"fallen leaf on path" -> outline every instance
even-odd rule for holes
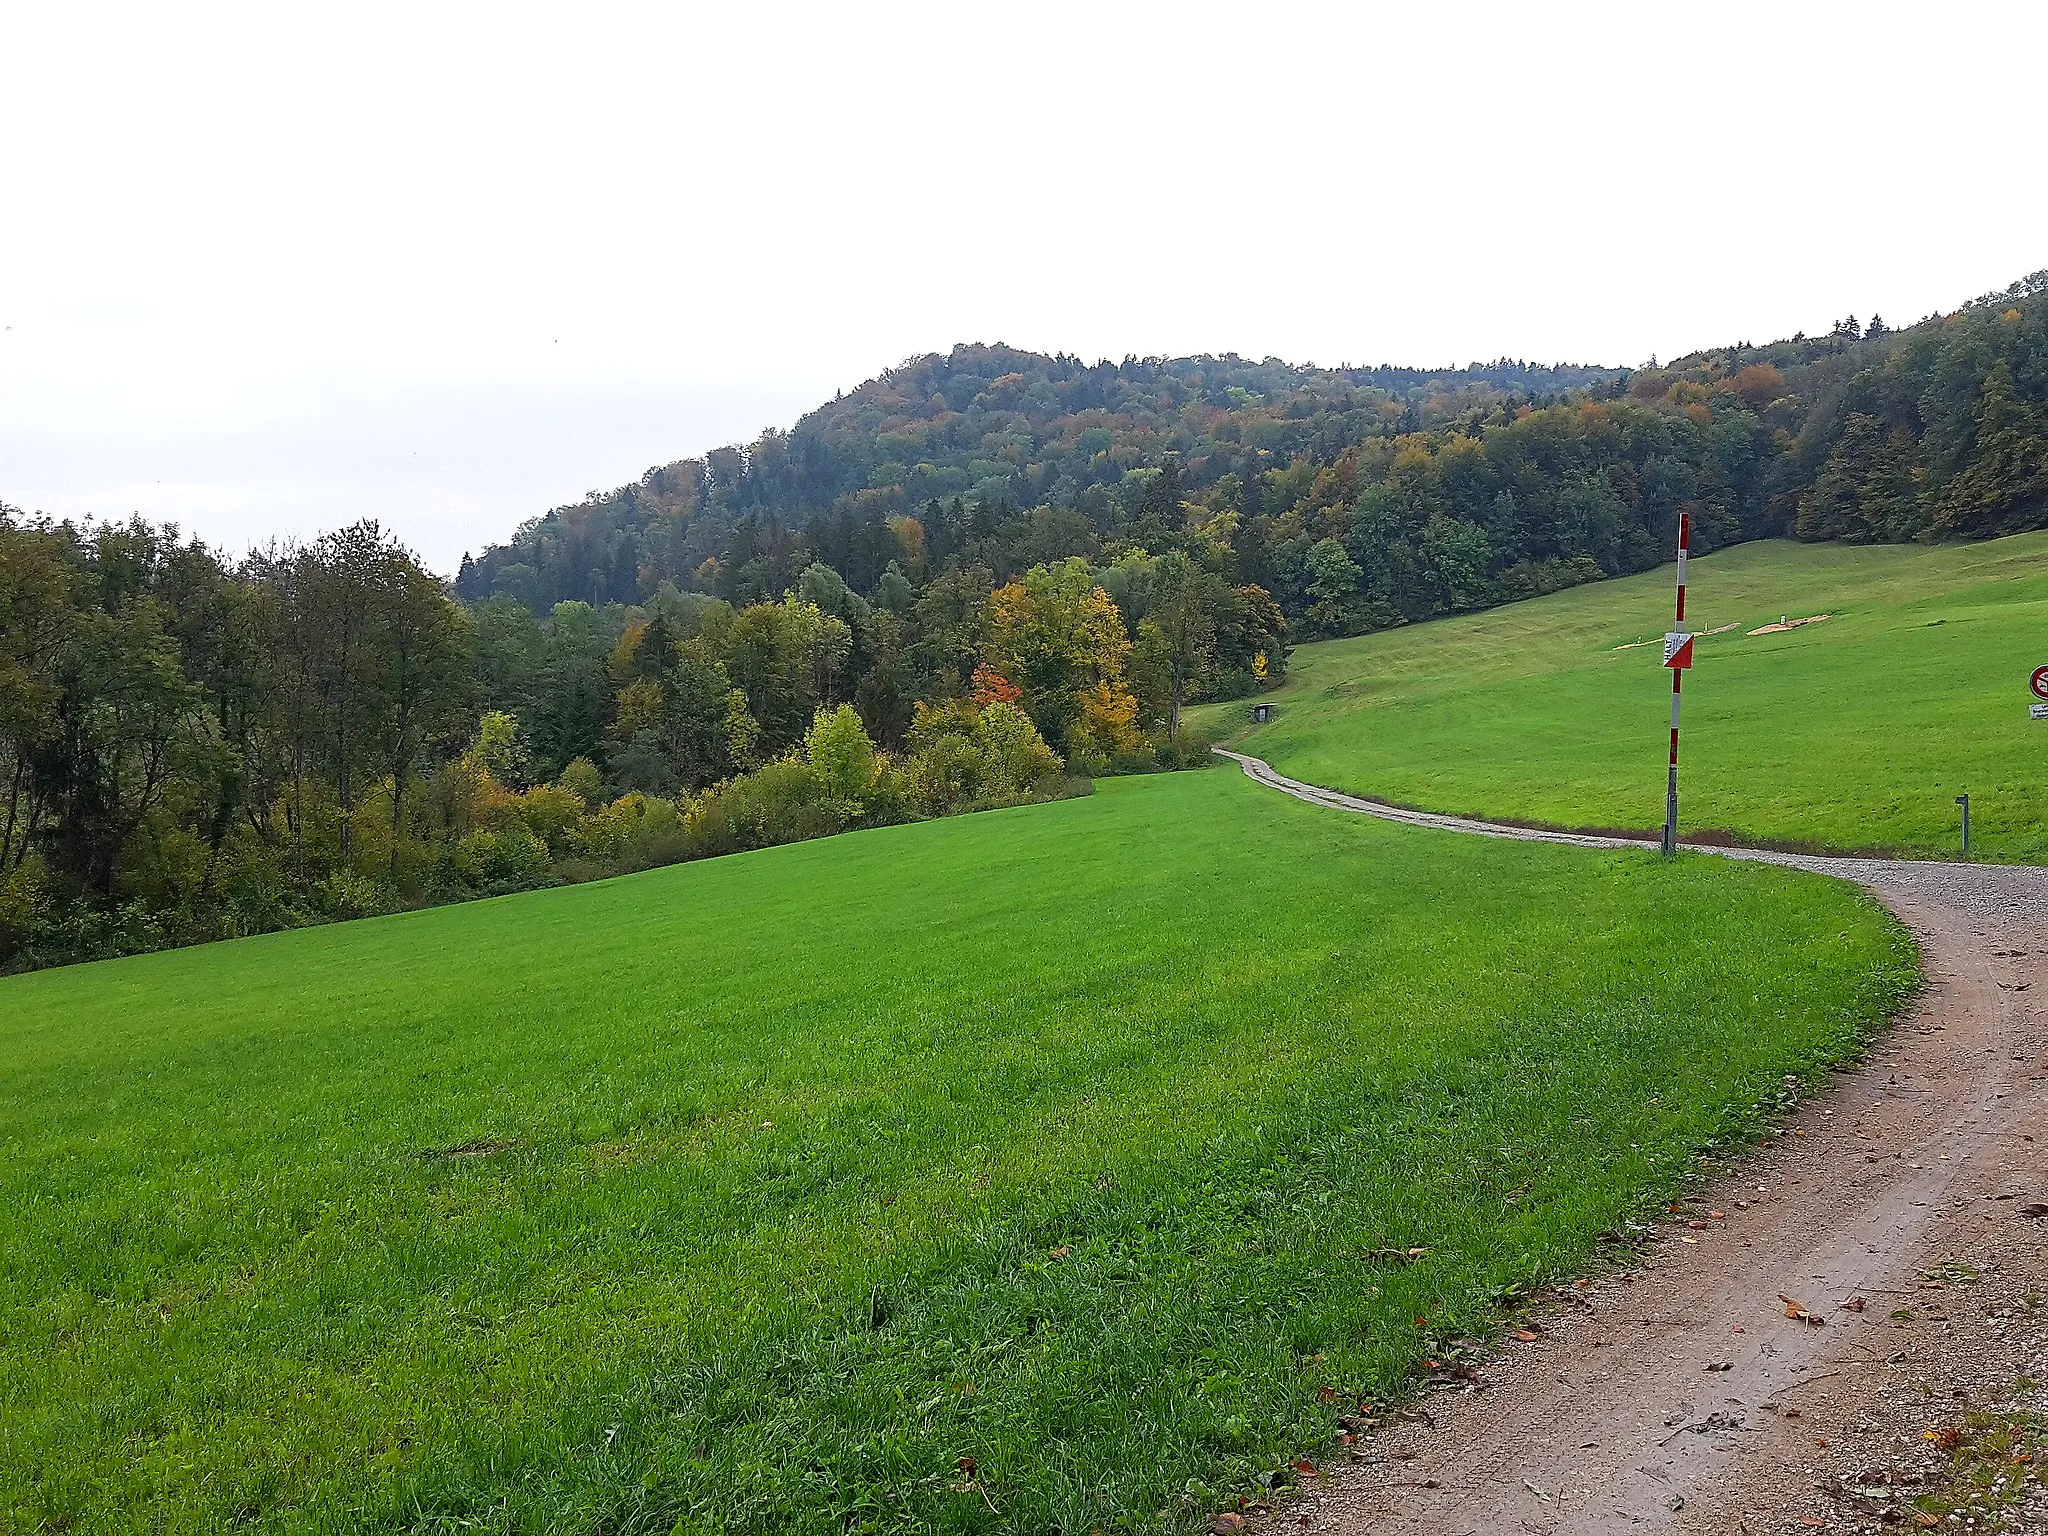
[[[1209,1528],[1213,1536],[1228,1536],[1232,1533],[1243,1531],[1247,1524],[1243,1516],[1234,1512],[1225,1512],[1213,1518]]]
[[[1791,1296],[1780,1293],[1779,1299],[1785,1306],[1785,1316],[1790,1319],[1802,1321],[1814,1326],[1822,1326],[1825,1322],[1824,1318],[1811,1312]]]
[[[1537,1341],[1544,1336],[1544,1330],[1538,1325],[1530,1324],[1516,1330],[1514,1336],[1517,1341],[1528,1343]]]
[[[1860,1296],[1856,1296],[1841,1304],[1843,1309],[1860,1314],[1865,1310],[1866,1304],[1865,1299]]]

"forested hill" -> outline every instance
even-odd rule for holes
[[[1070,554],[1107,566],[1127,550],[1181,550],[1231,581],[1268,589],[1301,634],[1348,634],[1644,568],[1669,554],[1680,509],[1690,510],[1703,548],[1766,535],[1875,540],[1996,533],[2048,525],[2048,271],[1905,329],[1847,319],[1822,336],[1715,349],[1657,368],[1540,367],[1509,361],[1459,370],[1319,369],[1220,357],[1094,363],[985,345],[912,360],[808,415],[790,431],[654,469],[636,483],[545,514],[461,568],[462,597],[510,596],[543,615],[559,600],[643,604],[668,583],[744,603],[779,595],[815,560],[834,567],[856,592],[872,593],[892,565],[914,587],[951,568],[979,567],[996,580]]]

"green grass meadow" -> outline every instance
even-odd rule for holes
[[[1742,545],[1690,563],[1688,628],[1739,627],[1700,639],[1685,685],[1681,757],[1681,832],[1721,830],[1751,841],[1949,858],[1959,853],[1958,793],[1972,796],[1972,854],[2007,861],[2048,861],[2048,723],[2029,720],[2028,674],[2048,662],[2048,533],[1965,545],[1859,547],[1771,542]],[[1191,711],[1192,721],[1304,780],[1433,810],[1558,824],[1652,830],[1662,825],[1670,686],[1657,638],[1672,625],[1673,569],[1666,568],[1473,615],[1297,649],[1271,725],[1246,730],[1243,702]],[[1822,614],[1827,622],[1757,637],[1746,632],[1779,619]]]
[[[1600,1232],[1664,1197],[1798,1075],[1852,1056],[1913,983],[1911,942],[1849,886],[1752,864],[1485,842],[1305,807],[1223,770],[1103,783],[1091,798],[835,838],[569,888],[0,980],[0,1528],[18,1531],[1048,1532],[1182,1528],[1329,1437],[1343,1396],[1397,1394],[1444,1339],[1489,1329],[1504,1295],[1584,1266]],[[1941,611],[1947,640],[2003,630],[2003,609],[1977,594],[1791,638],[1807,652]],[[1573,632],[1593,678],[1654,585],[1576,597],[1614,612]],[[1299,695],[1331,690],[1336,648],[1303,654]],[[1700,693],[1748,672],[1708,650]],[[1494,714],[1436,705],[1481,741]]]

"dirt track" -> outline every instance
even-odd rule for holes
[[[1275,1520],[1309,1531],[1457,1536],[1505,1533],[1859,1531],[1911,1527],[1904,1505],[1936,1458],[1924,1434],[1979,1406],[2040,1408],[2048,1366],[2048,1221],[2020,1213],[2048,1196],[2048,1016],[2033,985],[2048,954],[2048,870],[1822,858],[1716,849],[1862,882],[1912,928],[1922,946],[1928,991],[1865,1065],[1790,1117],[1785,1135],[1705,1191],[1644,1254],[1640,1268],[1560,1293],[1544,1312],[1541,1336],[1482,1362],[1480,1384],[1424,1398],[1421,1416],[1384,1425]],[[1484,835],[1614,848],[1624,840],[1518,829],[1394,809],[1286,779],[1259,760],[1228,752],[1254,780],[1321,806]],[[1957,1531],[2048,1527],[2048,1506],[2011,1524],[1946,1525]],[[1822,1323],[1790,1319],[1781,1296],[1793,1298]]]

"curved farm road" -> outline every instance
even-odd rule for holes
[[[1926,1434],[1981,1406],[2047,1407],[2048,1292],[2048,986],[2048,869],[1819,858],[1716,849],[1858,880],[1911,926],[1923,949],[1926,993],[1865,1063],[1791,1115],[1787,1133],[1714,1182],[1641,1252],[1638,1268],[1547,1293],[1534,1341],[1506,1342],[1479,1362],[1479,1383],[1438,1391],[1356,1443],[1349,1465],[1327,1467],[1314,1491],[1275,1512],[1274,1524],[1342,1536],[1572,1533],[1880,1531],[1917,1528],[1907,1504],[1937,1460]],[[1260,760],[1228,752],[1254,780],[1321,806],[1480,834],[1613,848],[1624,840],[1518,829],[1400,810],[1286,779]],[[2048,1506],[2038,1492],[2011,1525],[1943,1523],[1948,1530],[2048,1529]],[[1822,1323],[1791,1319],[1781,1296],[1794,1298]]]

